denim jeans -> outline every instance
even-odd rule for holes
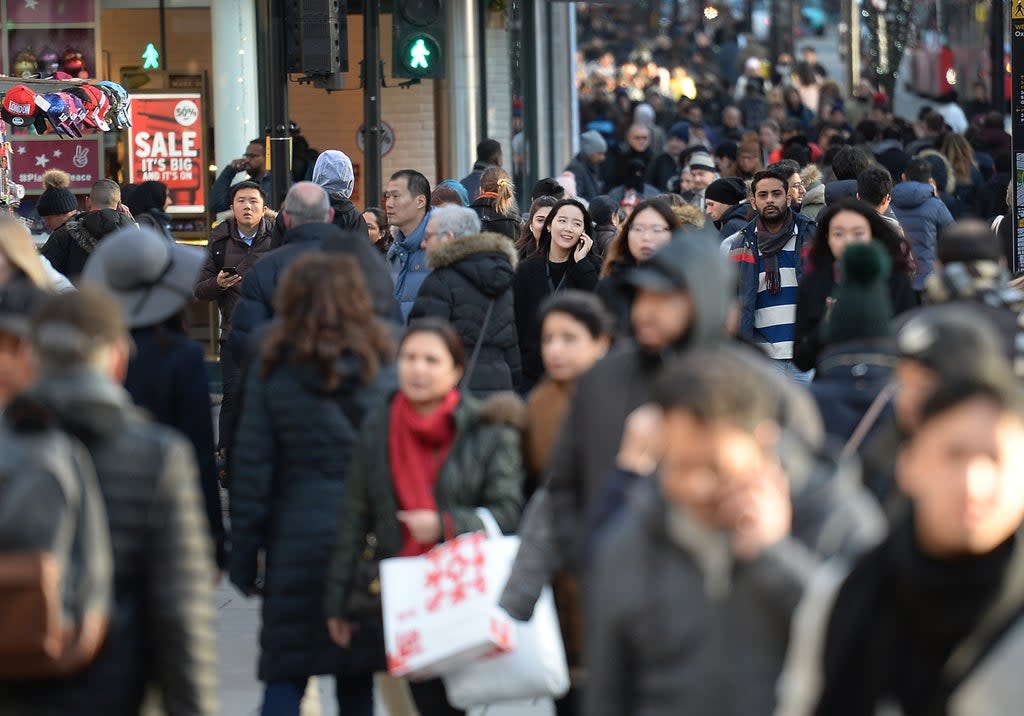
[[[374,711],[373,696],[373,674],[348,676],[335,676],[336,696],[338,703],[338,716],[373,716]],[[268,682],[265,688],[263,704],[261,710],[261,716],[300,716],[302,698],[305,692],[308,679],[298,680]]]

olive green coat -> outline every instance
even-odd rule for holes
[[[523,468],[520,443],[521,403],[512,394],[497,394],[483,404],[464,394],[454,413],[456,437],[448,456],[440,471],[434,490],[438,511],[450,515],[455,535],[482,529],[482,524],[475,511],[477,507],[487,507],[504,533],[513,533],[517,527],[522,507]],[[403,535],[396,513],[399,509],[389,466],[388,436],[391,399],[366,417],[350,464],[346,492],[338,522],[337,540],[328,575],[324,607],[328,616],[346,618],[345,610],[356,562],[365,547],[367,533],[374,533],[377,538],[377,559],[395,557],[403,548]]]

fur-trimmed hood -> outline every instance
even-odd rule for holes
[[[523,401],[516,393],[508,391],[493,394],[481,402],[479,413],[480,420],[494,424],[505,424],[521,430],[525,429],[527,420],[526,407]]]
[[[800,173],[802,181],[809,191],[813,187],[819,185],[823,185],[823,176],[821,171],[818,166],[812,163],[802,169]]]
[[[499,253],[506,257],[514,270],[518,262],[518,255],[512,242],[502,234],[492,233],[482,233],[482,234],[455,239],[439,246],[428,255],[428,266],[434,270],[454,264],[476,254],[485,253]]]
[[[506,293],[513,283],[518,256],[512,241],[503,235],[491,233],[477,235],[456,239],[444,244],[431,252],[428,257],[428,264],[436,273],[453,272],[473,286],[475,290],[488,299],[496,298]]]

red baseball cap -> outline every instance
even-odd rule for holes
[[[0,110],[3,120],[16,127],[23,127],[31,125],[34,121],[37,108],[37,94],[23,84],[17,84],[12,87],[4,94]]]

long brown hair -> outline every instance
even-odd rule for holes
[[[941,152],[951,164],[955,178],[956,184],[971,184],[972,170],[975,166],[975,153],[969,142],[962,135],[951,133],[946,135],[941,144]]]
[[[551,196],[538,196],[532,203],[527,221],[524,223],[522,231],[519,238],[516,242],[515,247],[519,254],[521,259],[529,258],[539,253],[539,239],[534,236],[532,232],[532,224],[536,214],[540,209],[553,207],[557,204],[558,200]]]
[[[635,218],[641,211],[652,209],[659,213],[668,225],[670,231],[677,229],[681,226],[680,219],[668,204],[658,199],[651,199],[638,204],[623,224],[609,245],[600,274],[602,278],[610,276],[617,265],[630,266],[637,266],[637,260],[630,252],[628,246],[628,234]]]
[[[266,377],[278,366],[287,361],[297,364],[310,363],[315,365],[330,391],[338,387],[340,379],[335,370],[335,362],[344,354],[353,354],[362,360],[360,379],[364,385],[372,381],[383,362],[389,360],[393,353],[393,346],[387,331],[374,315],[371,300],[359,265],[353,257],[313,252],[299,258],[284,272],[275,300],[275,307],[279,320],[271,330],[262,352],[262,376]]]
[[[493,166],[486,169],[480,177],[480,192],[492,192],[496,194],[495,211],[504,216],[519,215],[515,197],[515,188],[507,172],[499,167]]]

